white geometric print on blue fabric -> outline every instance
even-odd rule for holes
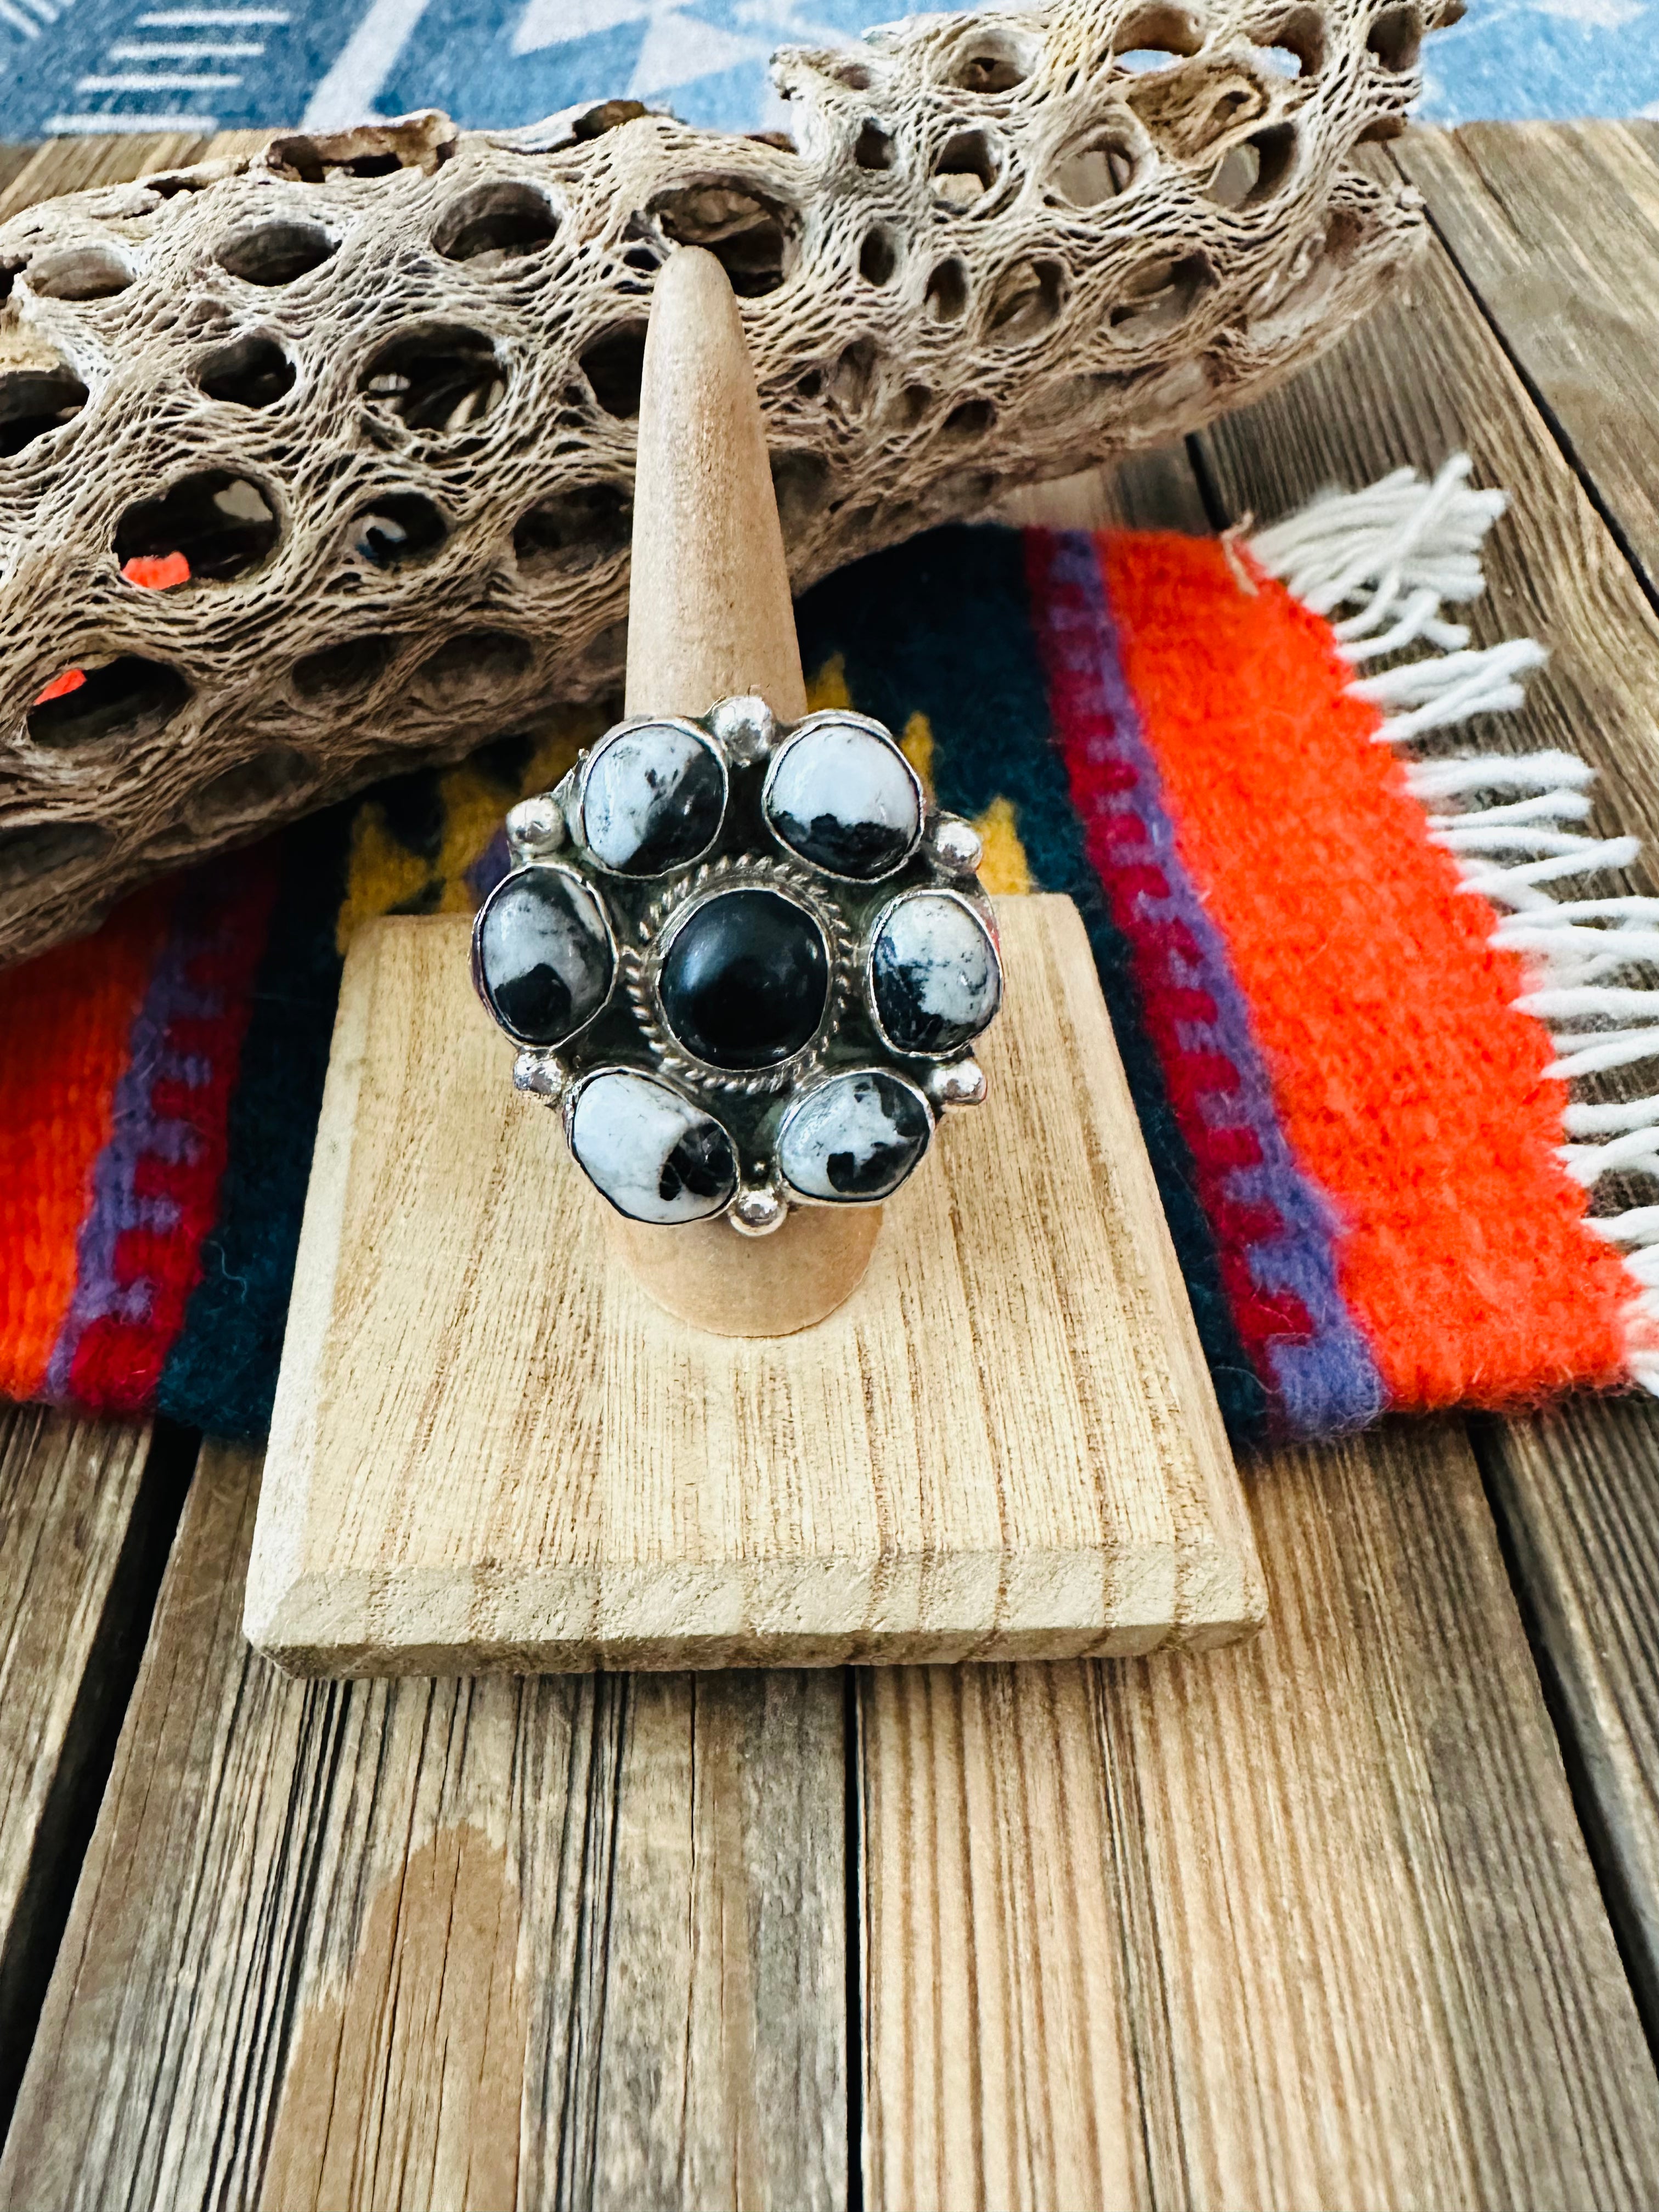
[[[1659,967],[1659,897],[1624,893],[1577,896],[1579,879],[1629,868],[1639,859],[1639,840],[1586,831],[1595,769],[1561,750],[1407,758],[1405,782],[1427,811],[1431,836],[1455,855],[1465,890],[1494,908],[1493,943],[1522,956],[1529,974],[1516,1005],[1548,1028],[1559,1054],[1547,1073],[1567,1085],[1659,1055],[1659,988],[1609,979]],[[1485,590],[1481,544],[1508,502],[1504,492],[1473,489],[1469,457],[1457,453],[1428,483],[1405,467],[1360,493],[1330,492],[1247,542],[1252,558],[1320,615],[1356,610],[1332,624],[1341,652],[1358,668],[1415,646],[1431,649],[1353,680],[1352,693],[1387,710],[1376,740],[1401,749],[1475,715],[1514,710],[1525,702],[1519,678],[1548,656],[1529,638],[1473,648],[1467,627],[1445,617],[1447,604],[1468,604]],[[1605,1176],[1659,1176],[1659,1094],[1623,1102],[1569,1096],[1564,1103],[1561,1160],[1568,1173],[1592,1194]],[[1631,1378],[1659,1395],[1659,1205],[1590,1216],[1591,1232],[1622,1248],[1633,1288],[1626,1322]]]
[[[270,5],[194,0],[0,0],[0,137],[19,141],[64,133],[188,131],[241,126],[328,128],[428,106],[442,106],[465,128],[511,127],[582,101],[627,95],[672,109],[689,122],[737,131],[787,126],[787,112],[769,84],[767,60],[778,46],[850,44],[875,18],[902,12],[878,0],[276,0]],[[1426,56],[1423,118],[1449,124],[1469,119],[1659,112],[1659,0],[1473,0],[1464,21],[1434,40]]]
[[[1425,93],[1418,112],[1424,121],[1450,124],[1480,118],[1521,120],[1659,114],[1659,0],[1473,0],[1464,21],[1435,38],[1425,55]]]

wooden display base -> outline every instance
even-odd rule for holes
[[[989,1103],[945,1122],[933,1155],[887,1209],[870,1271],[844,1306],[800,1335],[746,1340],[698,1332],[652,1303],[610,1246],[599,1201],[569,1161],[556,1116],[510,1089],[500,1037],[472,998],[464,919],[387,920],[361,933],[347,962],[249,1577],[246,1628],[253,1644],[290,1670],[337,1675],[1044,1657],[1221,1643],[1260,1624],[1266,1597],[1250,1528],[1078,915],[1063,897],[1002,900],[1006,1012],[983,1043]]]

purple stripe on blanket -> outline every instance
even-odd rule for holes
[[[1044,620],[1088,720],[1087,757],[1109,786],[1114,838],[1139,830],[1132,849],[1115,857],[1146,866],[1133,893],[1138,955],[1155,945],[1164,969],[1148,995],[1150,1013],[1162,1002],[1176,1006],[1181,1052],[1225,1062],[1237,1079],[1203,1091],[1187,1108],[1238,1162],[1221,1171],[1221,1189],[1237,1223],[1277,1222],[1264,1235],[1213,1221],[1219,1240],[1243,1249],[1250,1279],[1264,1294],[1288,1294],[1304,1306],[1311,1330],[1305,1340],[1272,1337],[1265,1351],[1279,1399],[1275,1425],[1296,1437],[1358,1428],[1378,1418],[1384,1397],[1380,1375],[1340,1292],[1334,1246],[1340,1229],[1328,1200],[1299,1168],[1277,1117],[1271,1082],[1223,941],[1181,857],[1176,829],[1164,805],[1159,773],[1120,663],[1116,635],[1094,542],[1087,532],[1055,532]],[[1180,1090],[1180,1066],[1169,1070],[1173,1097]]]
[[[170,1079],[193,1089],[211,1079],[210,1066],[199,1057],[181,1054],[167,1041],[170,1024],[181,1018],[210,1017],[222,1012],[222,991],[204,991],[189,980],[193,963],[213,949],[222,927],[221,914],[202,887],[191,883],[177,901],[142,1006],[134,1019],[128,1065],[115,1089],[111,1135],[95,1164],[92,1202],[78,1237],[76,1287],[48,1365],[46,1395],[59,1402],[69,1400],[71,1365],[82,1336],[89,1325],[106,1316],[139,1325],[150,1319],[152,1285],[146,1280],[122,1285],[114,1274],[117,1239],[126,1231],[145,1227],[165,1231],[176,1225],[179,1211],[175,1200],[140,1195],[134,1187],[138,1163],[145,1155],[178,1161],[189,1159],[201,1139],[187,1122],[155,1113],[151,1099],[157,1082]]]

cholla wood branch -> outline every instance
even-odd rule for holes
[[[614,684],[622,664],[639,369],[653,275],[677,240],[709,245],[742,295],[795,583],[942,520],[984,511],[1000,490],[1190,429],[1302,362],[1360,316],[1415,245],[1415,196],[1359,172],[1351,149],[1401,127],[1424,28],[1455,12],[1390,0],[1224,0],[1211,8],[1079,0],[1042,13],[916,18],[850,50],[779,57],[794,142],[710,134],[618,101],[516,133],[464,135],[435,114],[328,138],[278,137],[259,155],[63,198],[0,228],[0,958],[85,929],[125,885],[397,769],[449,758]]]

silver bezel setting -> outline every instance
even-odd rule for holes
[[[902,1059],[943,1065],[972,1054],[976,1043],[999,1016],[1002,1003],[1004,983],[999,936],[989,903],[969,896],[951,883],[917,885],[887,902],[871,917],[861,950],[860,981],[866,1010],[872,1027],[884,1047]],[[965,910],[982,930],[990,946],[997,985],[996,1003],[984,1023],[968,1038],[937,1052],[898,1043],[890,1034],[881,1018],[874,983],[873,962],[876,944],[891,916],[902,906],[921,898],[947,900]]]
[[[842,1019],[855,949],[852,933],[837,910],[815,894],[813,881],[799,864],[763,857],[731,856],[697,866],[690,877],[658,896],[638,924],[638,945],[630,943],[622,953],[625,983],[642,1031],[657,1054],[659,1066],[696,1086],[757,1097],[803,1081],[822,1065]],[[772,890],[808,915],[824,940],[828,970],[825,1006],[811,1042],[769,1069],[736,1070],[720,1067],[694,1055],[667,1023],[659,988],[662,967],[681,928],[695,912],[727,893],[749,888]]]
[[[787,1131],[821,1086],[844,1077],[888,1076],[918,1102],[928,1121],[919,1166],[947,1113],[979,1102],[987,1086],[974,1049],[1001,1004],[1004,986],[995,916],[969,861],[983,846],[974,825],[939,808],[889,730],[849,708],[823,708],[793,723],[776,721],[763,699],[749,694],[717,701],[706,715],[641,714],[616,724],[581,753],[553,790],[525,796],[509,816],[507,843],[514,865],[483,902],[472,933],[473,981],[488,1010],[518,1048],[513,1079],[521,1097],[556,1109],[568,1144],[582,1097],[601,1075],[635,1075],[718,1126],[730,1146],[737,1180],[726,1204],[686,1221],[725,1218],[735,1232],[761,1237],[780,1228],[792,1208],[881,1205],[884,1197],[824,1196],[799,1189],[784,1176],[780,1152]],[[669,1025],[660,989],[665,963],[689,920],[718,897],[744,890],[772,890],[811,920],[828,955],[825,999],[816,1031],[801,1048],[769,1067],[726,1068],[702,1060]],[[483,931],[498,898],[532,869],[550,869],[584,890],[600,918],[611,967],[605,1000],[579,1027],[550,1046],[504,1023],[483,983]],[[770,815],[779,769],[795,741],[836,726],[863,732],[892,749],[916,795],[916,831],[902,856],[873,877],[846,874],[796,851],[780,833]],[[720,767],[720,824],[700,854],[647,875],[611,866],[587,842],[586,810],[591,775],[614,741],[647,730],[678,732],[714,750]],[[975,1036],[939,1052],[918,1052],[896,1043],[878,1014],[873,972],[876,942],[901,905],[917,897],[946,898],[968,910],[992,947],[997,1006]],[[608,1191],[600,1194],[621,1217],[635,1220]]]
[[[620,1074],[655,1084],[721,1128],[732,1152],[734,1170],[732,1193],[704,1214],[690,1217],[683,1224],[653,1223],[641,1216],[627,1212],[608,1191],[589,1176],[592,1187],[622,1218],[635,1221],[647,1227],[693,1225],[697,1222],[713,1220],[726,1213],[744,1188],[742,1150],[728,1125],[703,1102],[677,1085],[660,1068],[646,1068],[622,1061],[607,1060],[568,1082],[559,1107],[566,1145],[577,1165],[582,1165],[573,1139],[575,1113],[582,1094],[601,1078]]]
[[[835,1209],[852,1206],[880,1204],[894,1195],[927,1156],[939,1127],[939,1111],[923,1086],[898,1067],[866,1063],[851,1064],[826,1072],[820,1079],[802,1089],[790,1102],[779,1121],[775,1137],[779,1182],[793,1204]],[[785,1135],[792,1121],[829,1085],[863,1076],[878,1077],[892,1081],[910,1092],[921,1104],[928,1124],[928,1136],[910,1170],[890,1189],[877,1195],[830,1198],[804,1191],[790,1181],[782,1165]]]
[[[583,754],[576,766],[574,802],[566,811],[573,834],[586,855],[608,876],[617,880],[643,884],[659,881],[682,868],[696,866],[718,843],[724,830],[731,801],[730,769],[723,749],[713,733],[696,720],[681,715],[652,714],[629,718],[608,729],[595,744]],[[669,728],[689,737],[714,758],[720,772],[720,816],[709,839],[699,851],[659,871],[640,871],[615,867],[599,855],[589,841],[586,825],[587,787],[597,764],[615,744],[635,732],[651,728]]]
[[[884,882],[901,872],[916,854],[928,832],[928,802],[921,780],[891,735],[882,724],[850,710],[826,709],[811,713],[791,726],[771,750],[761,793],[760,810],[766,832],[796,866],[813,870],[836,882],[863,886]],[[789,754],[799,742],[818,730],[834,726],[852,726],[879,740],[900,763],[914,792],[916,805],[916,830],[905,850],[890,866],[873,875],[854,875],[835,870],[803,854],[784,837],[774,821],[771,804],[775,780]]]
[[[471,938],[471,972],[475,990],[489,1014],[517,1045],[539,1051],[561,1053],[597,1021],[615,1000],[623,963],[612,919],[599,887],[567,861],[548,857],[528,860],[509,870],[483,900],[475,917]],[[611,959],[611,978],[603,1000],[580,1024],[551,1043],[514,1028],[501,1014],[486,985],[483,969],[482,943],[486,916],[508,887],[534,872],[550,872],[566,877],[598,908]]]

